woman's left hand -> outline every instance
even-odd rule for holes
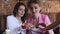
[[[36,27],[32,24],[28,23],[26,26],[28,27],[26,28],[34,28]]]
[[[36,27],[32,24],[29,24],[31,28],[35,28]]]

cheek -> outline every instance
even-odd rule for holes
[[[22,13],[25,13],[25,10],[22,10]]]
[[[17,12],[20,14],[21,12],[22,11]]]
[[[35,13],[38,11],[36,8]]]
[[[39,9],[36,9],[35,12],[39,12]]]
[[[21,11],[18,11],[18,15],[22,14],[21,13]]]
[[[37,9],[37,12],[41,11],[39,10],[41,9]]]
[[[21,11],[20,9],[18,12],[19,14],[23,12]]]

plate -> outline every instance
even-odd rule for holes
[[[41,32],[44,31],[38,28],[32,28],[32,30],[37,32]]]

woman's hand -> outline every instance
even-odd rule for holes
[[[35,28],[35,26],[34,25],[29,23],[29,25],[31,28]]]
[[[32,24],[28,23],[26,25],[27,28],[34,28],[36,27]]]

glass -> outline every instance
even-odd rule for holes
[[[6,29],[4,33],[3,31],[3,34],[10,34],[10,30],[8,29]]]
[[[22,29],[26,29],[26,25],[24,24],[22,24]]]
[[[20,31],[21,29],[21,34],[26,34],[26,27],[25,22],[24,24],[22,24],[21,28]]]
[[[10,34],[10,30],[8,29],[6,29],[4,33],[3,31],[3,34]]]

